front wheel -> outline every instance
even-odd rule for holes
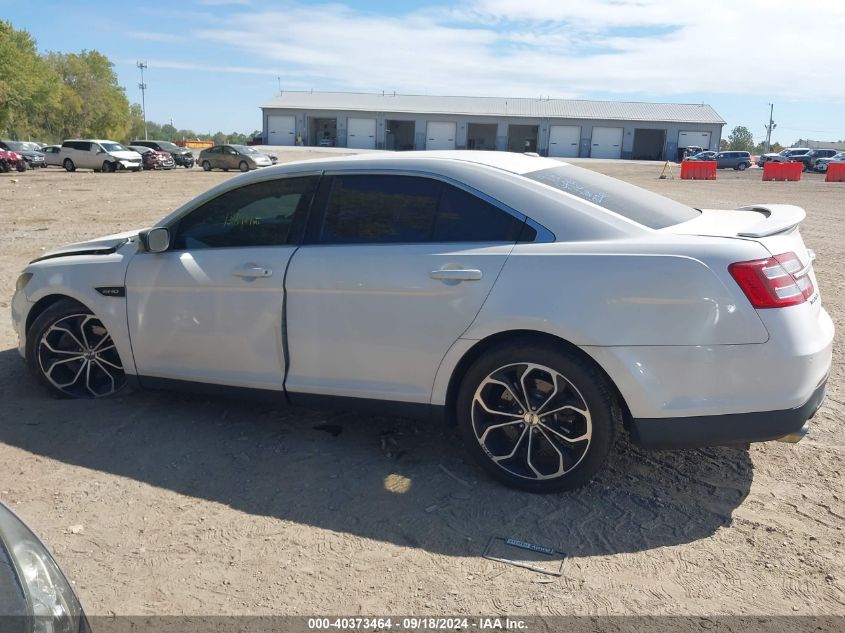
[[[744,171],[749,165],[746,163],[739,163],[737,166],[737,170],[742,171]]]
[[[112,173],[116,171],[116,165],[113,163],[105,160],[101,168],[101,173]]]
[[[203,161],[202,163],[202,167],[204,171],[210,171],[211,169],[211,165],[209,161]]]
[[[245,172],[249,171],[249,166],[246,161],[241,161],[239,164],[239,168],[241,172]]]
[[[616,429],[621,420],[621,408],[616,394],[604,375],[589,361],[574,353],[529,341],[508,344],[495,348],[477,360],[466,373],[457,398],[457,418],[460,431],[469,451],[487,472],[506,485],[532,492],[544,493],[575,489],[583,485],[602,469],[613,445]]]
[[[57,396],[67,398],[98,398],[112,395],[124,387],[126,380],[121,360],[114,342],[102,321],[80,304],[70,301],[60,301],[43,312],[34,322],[28,333],[26,355],[28,365],[31,371],[47,389]]]

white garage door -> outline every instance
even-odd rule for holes
[[[613,127],[593,127],[591,143],[591,152],[590,156],[593,158],[604,158],[617,159],[621,158],[623,132],[623,128]]]
[[[426,150],[450,150],[455,149],[456,126],[456,122],[445,122],[427,121],[426,146]]]
[[[550,129],[549,146],[548,155],[559,157],[578,157],[579,153],[580,136],[581,130],[580,126],[572,126],[552,125]]]
[[[349,118],[347,124],[347,147],[357,149],[375,149],[376,123],[376,119],[370,118]]]
[[[268,130],[267,141],[268,145],[292,146],[295,145],[295,117],[283,115],[268,115]]]
[[[711,133],[709,132],[691,131],[679,131],[678,148],[684,148],[692,146],[698,146],[706,149],[710,149]]]

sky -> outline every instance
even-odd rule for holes
[[[567,98],[711,104],[727,123],[724,136],[736,125],[748,126],[756,141],[764,138],[770,103],[774,103],[774,140],[786,146],[799,139],[845,140],[845,47],[840,45],[845,26],[845,3],[841,0],[517,0],[417,0],[375,0],[352,2],[246,0],[203,0],[116,2],[109,0],[42,1],[6,3],[0,17],[33,34],[41,51],[75,52],[92,48],[109,56],[130,101],[141,103],[137,60],[146,61],[146,118],[201,132],[250,132],[261,127],[259,105],[281,90],[340,91],[417,94]]]

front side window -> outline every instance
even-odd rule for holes
[[[190,250],[210,248],[275,246],[288,244],[295,214],[306,213],[318,180],[317,175],[273,180],[248,185],[226,192],[202,205],[181,219],[176,227],[173,248],[177,250]]]

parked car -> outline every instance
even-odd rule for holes
[[[688,157],[686,160],[701,161],[712,161],[716,160],[718,152],[710,150],[702,151]]]
[[[19,141],[6,140],[0,142],[0,148],[20,154],[24,159],[28,168],[32,169],[38,167],[45,167],[44,160],[44,155],[36,143]]]
[[[48,145],[41,149],[45,156],[44,165],[45,167],[52,166],[62,167],[62,160],[60,156],[61,146],[59,145]]]
[[[104,172],[113,172],[123,170],[131,170],[137,172],[142,169],[142,159],[141,155],[113,141],[105,140],[79,139],[81,140],[67,140],[63,142],[60,152],[63,167],[70,172],[74,171],[78,168],[87,168]]]
[[[809,148],[787,148],[778,153],[768,153],[761,155],[757,163],[761,165],[767,162],[789,162],[797,159],[807,153],[811,151]]]
[[[34,375],[55,396],[92,399],[112,395],[128,383],[144,388],[188,388],[263,394],[294,405],[356,407],[455,420],[471,454],[494,476],[509,485],[541,493],[581,486],[603,467],[623,421],[638,445],[665,448],[696,447],[781,439],[797,442],[822,400],[832,359],[833,323],[821,304],[811,254],[797,229],[806,212],[792,205],[772,204],[717,211],[694,208],[598,173],[551,159],[501,152],[449,151],[338,157],[281,165],[224,182],[181,207],[149,229],[110,236],[45,252],[22,271],[11,303],[20,352]]]
[[[136,146],[144,146],[155,150],[169,153],[173,158],[175,165],[191,168],[195,165],[195,160],[192,152],[189,148],[181,147],[170,141],[154,140],[138,140],[132,141],[131,145]]]
[[[16,152],[0,148],[0,172],[4,173],[15,170],[15,171],[22,172],[26,171],[28,167],[24,157]]]
[[[333,147],[334,143],[333,139],[329,138],[321,138],[318,142],[318,146],[321,147]]]
[[[167,152],[155,150],[150,147],[130,145],[128,149],[138,152],[142,157],[142,162],[144,170],[156,170],[161,169],[168,170],[175,167],[175,163],[172,155]]]
[[[201,167],[206,171],[217,168],[227,171],[231,169],[238,169],[243,172],[273,165],[270,157],[250,146],[240,145],[217,145],[201,151],[198,160]]]
[[[90,633],[89,623],[79,600],[72,586],[47,548],[26,524],[4,504],[0,503],[0,622],[3,633],[31,633],[35,632],[76,633]]]
[[[736,170],[742,171],[751,166],[753,161],[749,152],[745,151],[725,151],[723,152],[718,152],[715,157],[718,169],[732,168]]]
[[[816,161],[814,166],[814,170],[821,173],[826,173],[828,169],[829,163],[838,163],[845,162],[845,152],[840,152],[829,158],[820,158]]]
[[[805,154],[799,155],[791,158],[792,161],[797,162],[799,161],[803,163],[803,171],[809,171],[814,169],[817,160],[823,158],[829,158],[838,153],[837,150],[831,149],[813,149]]]

